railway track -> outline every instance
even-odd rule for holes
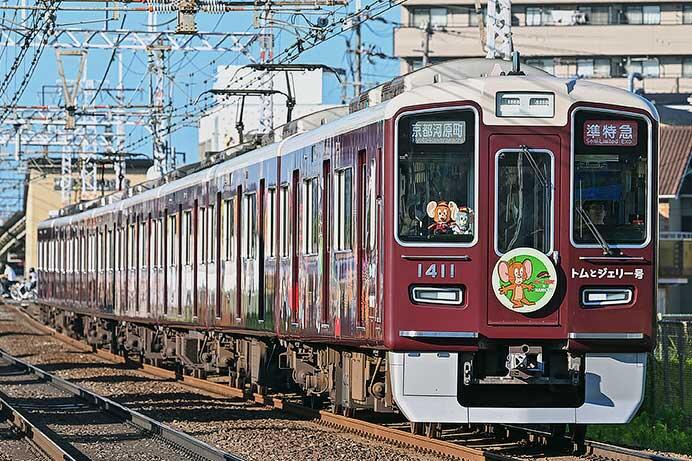
[[[295,403],[286,398],[250,393],[246,390],[234,388],[225,383],[184,375],[180,376],[173,371],[138,362],[142,372],[158,377],[178,381],[190,387],[224,397],[247,399],[316,421],[331,427],[394,444],[411,448],[424,452],[467,461],[479,461],[486,460],[507,461],[526,460],[527,456],[544,458],[559,455],[564,460],[566,455],[552,451],[551,446],[555,441],[548,433],[529,428],[502,426],[501,434],[460,428],[439,430],[438,439],[414,434],[408,431],[408,424],[371,422],[314,409]],[[621,461],[675,461],[682,459],[587,440],[584,453],[573,458]],[[90,352],[109,362],[123,364],[128,362],[125,358],[101,349],[94,350],[83,342],[62,334],[36,320],[23,309],[17,309],[36,329],[54,337],[64,343],[85,352]],[[570,442],[565,438],[565,445]]]
[[[7,420],[28,437],[52,460],[88,460],[111,459],[116,452],[118,459],[147,460],[186,459],[217,461],[243,461],[240,457],[224,452],[181,432],[79,386],[42,370],[0,349],[0,405]]]

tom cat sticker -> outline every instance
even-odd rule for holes
[[[503,305],[510,310],[521,313],[535,312],[548,304],[555,294],[557,277],[556,271],[550,259],[543,253],[531,248],[516,248],[503,255],[496,264],[492,274],[492,286],[494,294]]]

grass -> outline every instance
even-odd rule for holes
[[[658,411],[655,417],[648,412],[643,410],[627,425],[589,425],[587,438],[620,445],[692,455],[692,427],[689,416],[679,409],[666,408]]]

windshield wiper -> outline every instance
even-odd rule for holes
[[[604,255],[615,256],[615,254],[605,239],[591,219],[587,212],[581,206],[577,206],[576,210],[578,214],[594,237],[597,243],[600,245],[604,252]]]
[[[539,181],[544,188],[550,188],[551,184],[539,167],[530,150],[527,145],[520,145],[521,152],[525,155],[530,165]]]

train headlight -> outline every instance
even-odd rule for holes
[[[442,287],[420,286],[414,286],[411,290],[411,298],[414,304],[422,304],[462,305],[463,301],[463,289],[459,287]]]
[[[541,118],[550,118],[554,116],[554,104],[555,96],[551,93],[508,92],[498,92],[496,95],[496,117],[518,117]]]
[[[633,298],[633,289],[631,288],[591,287],[593,288],[584,288],[581,292],[581,302],[584,307],[595,307],[619,305],[625,305],[631,303]]]

